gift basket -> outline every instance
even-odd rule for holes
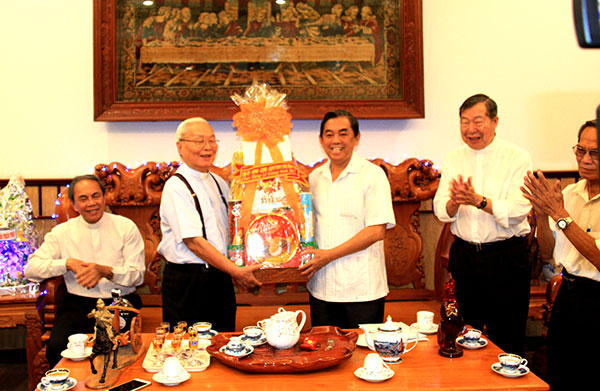
[[[231,97],[241,110],[233,116],[233,124],[241,141],[240,149],[234,154],[232,161],[232,177],[229,201],[230,244],[228,248],[228,256],[238,267],[260,263],[267,267],[297,267],[308,261],[309,257],[300,255],[303,248],[315,247],[312,202],[308,181],[302,174],[292,155],[289,137],[292,127],[291,116],[287,111],[285,95],[274,90],[265,84],[255,84],[248,88],[243,96],[236,94]]]

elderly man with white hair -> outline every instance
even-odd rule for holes
[[[253,273],[260,265],[238,268],[226,257],[229,238],[227,197],[229,192],[229,186],[222,178],[209,172],[218,151],[218,141],[210,124],[202,118],[192,118],[184,121],[177,127],[176,144],[182,163],[175,174],[166,182],[162,195],[160,210],[162,239],[157,251],[166,258],[162,288],[163,320],[174,324],[184,319],[189,325],[199,321],[210,321],[216,331],[235,331],[236,304],[232,278],[243,287],[260,286]]]

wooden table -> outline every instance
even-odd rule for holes
[[[206,372],[191,373],[191,378],[177,387],[179,389],[196,390],[201,389],[224,390],[299,391],[316,390],[435,390],[548,390],[549,386],[532,373],[520,378],[505,378],[493,372],[490,367],[495,361],[501,350],[490,342],[484,349],[465,351],[464,356],[457,359],[447,359],[439,356],[436,336],[432,335],[427,342],[423,341],[412,351],[405,355],[402,363],[390,366],[395,372],[394,378],[382,383],[369,383],[355,377],[353,372],[362,365],[364,358],[371,350],[358,346],[351,359],[337,366],[315,372],[292,374],[259,374],[242,372],[224,365],[213,358]],[[79,381],[74,390],[86,390],[84,383],[90,372],[88,361],[75,362],[63,360],[57,365],[69,368],[72,376]],[[146,372],[142,367],[143,356],[122,373],[117,384],[136,377],[152,381],[153,373]],[[147,390],[166,390],[171,388],[154,382]],[[144,334],[144,341],[148,344],[152,334]]]

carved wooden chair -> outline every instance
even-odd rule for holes
[[[562,283],[562,274],[557,274],[550,279],[546,286],[546,302],[543,306],[544,311],[542,317],[543,320],[546,327],[549,325],[550,318],[553,306],[555,300],[559,290]]]
[[[436,248],[435,257],[435,263],[434,280],[436,296],[439,300],[443,292],[443,288],[448,276],[449,258],[449,253],[455,237],[450,230],[450,223],[445,223],[441,231]],[[532,210],[528,216],[528,220],[531,227],[531,231],[526,237],[529,254],[530,262],[532,266],[532,280],[536,280],[541,270],[541,261],[539,258],[539,252],[537,242],[535,235],[536,221]]]

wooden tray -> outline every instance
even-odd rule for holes
[[[238,334],[232,333],[222,333],[212,338],[212,344],[206,348],[208,353],[222,363],[240,370],[250,372],[275,373],[291,373],[312,371],[330,367],[338,364],[350,358],[355,349],[358,336],[355,331],[345,331],[333,326],[323,326],[314,328],[306,333],[301,333],[298,343],[290,349],[279,350],[267,344],[260,346],[254,347],[254,352],[248,356],[240,358],[228,355],[218,350],[229,342],[229,337]],[[299,348],[305,337],[309,337],[317,342],[317,349],[313,351]]]

